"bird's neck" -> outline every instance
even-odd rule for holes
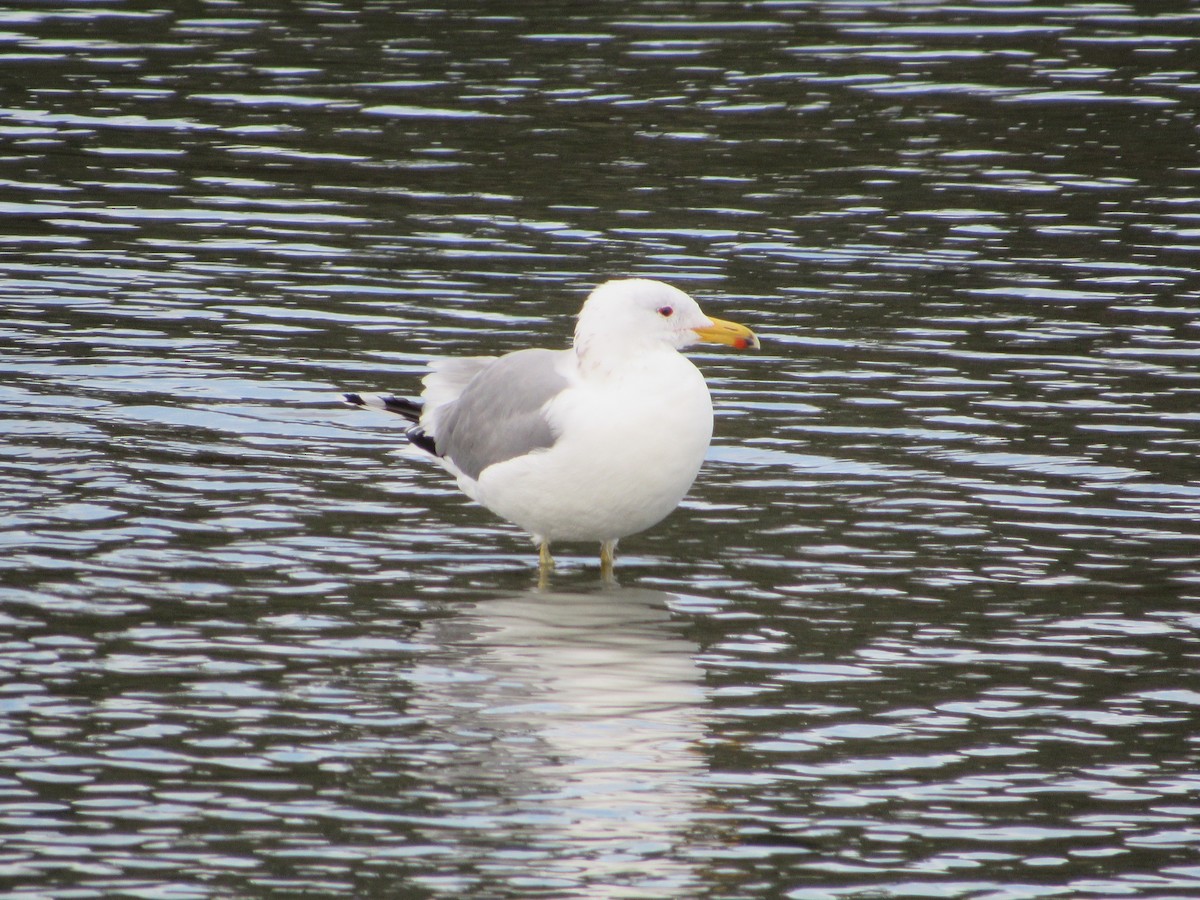
[[[580,372],[586,376],[610,377],[624,373],[634,373],[660,364],[663,359],[680,355],[674,348],[660,341],[643,341],[631,340],[628,335],[612,336],[593,334],[581,339],[577,337],[574,347]]]

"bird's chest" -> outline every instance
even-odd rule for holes
[[[573,441],[606,461],[606,469],[643,472],[650,478],[659,478],[671,471],[688,472],[689,484],[705,453],[712,435],[713,413],[708,389],[698,370],[687,359],[678,356],[662,365],[627,369],[580,387],[587,400],[566,411],[566,434],[574,434]]]

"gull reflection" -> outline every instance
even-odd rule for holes
[[[592,593],[538,592],[487,599],[434,626],[438,646],[455,657],[410,673],[416,682],[411,711],[426,720],[432,745],[442,748],[433,779],[445,799],[429,824],[440,842],[451,842],[458,865],[475,873],[473,880],[527,880],[530,890],[578,891],[587,897],[686,896],[696,877],[683,846],[706,798],[700,777],[707,768],[699,743],[704,735],[706,699],[694,643],[682,636],[667,608],[669,595],[654,591],[610,588]],[[453,879],[442,886],[461,890],[463,882]]]

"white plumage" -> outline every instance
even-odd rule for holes
[[[525,350],[498,357],[448,359],[435,362],[424,380],[423,405],[385,397],[383,405],[416,421],[409,438],[455,476],[461,489],[480,504],[529,532],[540,547],[542,567],[553,565],[548,546],[554,541],[599,541],[604,572],[610,572],[617,540],[655,525],[678,505],[696,477],[711,439],[713,416],[709,391],[699,370],[678,351],[704,340],[741,348],[758,346],[757,338],[745,327],[707,317],[689,295],[660,281],[627,279],[604,283],[591,293],[579,315],[572,348],[563,351]],[[355,395],[346,396],[353,404],[372,405]]]

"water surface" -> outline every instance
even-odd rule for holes
[[[11,86],[0,109],[0,826],[0,882],[10,897],[398,896],[403,897],[1188,897],[1200,894],[1197,751],[1200,499],[1200,206],[1196,103],[1200,15],[1186,4],[665,3],[429,5],[247,2],[214,5],[28,4],[0,12],[0,60]],[[763,336],[761,354],[694,353],[718,405],[717,435],[702,477],[679,512],[621,547],[618,586],[601,585],[591,547],[563,548],[551,588],[540,592],[529,540],[463,499],[443,475],[404,456],[398,422],[340,406],[341,390],[416,391],[427,358],[566,343],[579,302],[599,279],[628,274],[668,279]]]

